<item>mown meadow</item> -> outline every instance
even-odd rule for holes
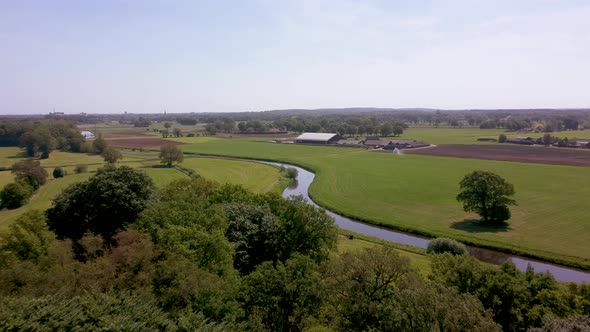
[[[310,189],[310,194],[318,204],[345,215],[375,224],[428,235],[452,237],[470,243],[502,249],[586,268],[590,268],[590,242],[586,239],[590,231],[590,226],[587,222],[588,208],[580,203],[580,197],[590,197],[590,188],[581,184],[590,182],[590,174],[586,168],[579,167],[408,155],[396,155],[353,148],[310,146],[287,144],[275,144],[247,139],[223,139],[181,138],[184,143],[194,142],[180,147],[187,153],[220,155],[281,161],[296,164],[314,171],[317,176]],[[495,228],[481,227],[475,220],[476,216],[464,212],[455,198],[461,177],[474,170],[494,171],[515,185],[517,206],[512,208],[512,218],[506,227]]]

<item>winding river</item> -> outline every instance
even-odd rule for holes
[[[468,247],[470,254],[482,261],[497,264],[501,264],[507,261],[512,261],[519,270],[525,271],[528,265],[532,266],[536,272],[543,272],[548,271],[558,280],[563,282],[590,283],[590,273],[588,272],[556,265],[486,249],[474,247]],[[430,239],[374,226],[350,219],[328,210],[325,212],[335,219],[336,225],[344,229],[386,240],[422,248],[426,248]],[[288,197],[292,195],[301,195],[311,204],[318,206],[309,196],[308,191],[310,186],[313,181],[315,174],[299,167],[281,163],[258,161],[265,163],[280,166],[297,168],[298,174],[297,179],[287,188],[283,191],[283,197]]]

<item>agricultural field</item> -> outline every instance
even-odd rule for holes
[[[283,181],[279,168],[259,163],[234,160],[210,158],[194,158],[185,158],[182,167],[196,170],[198,174],[206,178],[222,183],[228,183],[241,184],[247,189],[256,192],[264,192],[275,191],[282,192],[287,183]],[[223,172],[219,168],[221,163],[223,166]]]
[[[510,161],[578,166],[590,166],[590,150],[586,149],[580,149],[538,146],[525,146],[505,143],[507,144],[479,145],[469,145],[465,144],[449,145],[442,145],[434,147],[407,150],[405,153],[410,154],[436,156],[442,156],[460,158],[466,158]]]
[[[590,187],[581,184],[590,183],[590,173],[586,167],[580,167],[412,155],[396,155],[353,148],[308,146],[291,144],[275,144],[259,142],[250,139],[218,139],[181,146],[184,152],[282,161],[295,164],[314,171],[317,176],[310,189],[310,194],[318,204],[347,216],[375,224],[428,235],[450,237],[470,243],[498,248],[580,266],[590,267],[590,243],[587,236],[590,232],[590,226],[587,222],[588,207],[580,203],[580,197],[590,197]],[[519,205],[512,208],[512,218],[506,228],[491,228],[482,227],[472,220],[477,216],[465,213],[455,198],[458,192],[458,184],[462,177],[473,170],[494,171],[515,185],[516,193],[515,198]],[[190,138],[183,138],[183,143],[190,143]]]
[[[503,129],[489,129],[467,128],[463,129],[441,128],[414,128],[410,127],[399,137],[396,139],[410,139],[422,141],[437,145],[444,144],[482,144],[480,145],[496,144],[492,142],[480,142],[476,140],[479,138],[491,138],[498,139],[500,134],[505,134],[508,138],[512,138],[522,136],[529,136],[535,138],[543,137],[544,133],[529,133],[507,132]],[[579,139],[586,138],[590,138],[590,131],[564,131],[551,133],[552,136],[563,138],[567,137],[571,139],[575,137]]]

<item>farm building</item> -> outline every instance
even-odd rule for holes
[[[349,140],[343,139],[336,142],[337,145],[357,146],[361,145],[362,143],[361,141],[357,140]]]
[[[387,145],[388,141],[382,141],[377,137],[367,137],[364,142],[363,144],[366,146],[369,146],[375,148],[380,148],[386,145]]]
[[[430,145],[429,143],[421,141],[411,140],[390,140],[387,145],[386,145],[382,148],[386,150],[403,149],[408,149],[412,148],[425,147]]]
[[[93,133],[89,131],[81,131],[81,135],[86,139],[94,139],[96,138],[94,133]]]
[[[343,137],[337,134],[333,133],[304,133],[294,139],[296,143],[320,144],[333,144],[338,141],[343,139]]]
[[[515,137],[517,138],[513,138],[506,140],[506,143],[516,144],[527,145],[534,145],[534,141],[532,137]]]
[[[431,145],[429,143],[420,141],[412,140],[381,140],[377,138],[373,137],[367,137],[364,143],[365,146],[377,149],[378,148],[382,148],[387,150],[402,149],[414,148],[427,146]]]

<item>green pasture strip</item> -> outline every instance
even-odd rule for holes
[[[21,160],[28,159],[23,149],[16,147],[0,147],[0,167],[9,167],[15,163]]]
[[[410,155],[398,155],[370,152],[361,149],[312,146],[297,144],[276,144],[256,142],[250,139],[237,139],[233,138],[181,146],[184,152],[280,161],[295,164],[314,171],[317,176],[310,189],[310,194],[318,204],[341,214],[378,225],[436,237],[451,237],[467,243],[493,248],[590,269],[590,224],[588,220],[590,209],[584,201],[590,194],[590,172],[587,167],[566,166]],[[494,229],[484,228],[471,221],[475,216],[463,212],[461,205],[455,199],[459,189],[458,184],[462,177],[473,170],[484,170],[498,173],[515,186],[518,206],[512,208],[512,218],[507,228]]]
[[[55,179],[51,179],[36,192],[30,199],[28,203],[18,209],[10,210],[0,210],[0,231],[5,230],[10,223],[11,223],[22,214],[28,211],[35,210],[45,210],[51,206],[51,200],[61,193],[63,189],[74,183],[86,180],[92,175],[88,173],[76,174],[69,175],[63,178]]]
[[[425,251],[419,248],[402,245],[394,242],[387,241],[345,230],[339,229],[339,234],[337,246],[339,253],[348,252],[354,252],[365,249],[384,245],[394,248],[401,256],[408,257],[412,265],[418,269],[425,276],[430,274],[431,272],[430,258],[426,255]],[[352,240],[348,237],[352,235]]]
[[[174,168],[151,168],[147,167],[145,168],[141,168],[141,170],[145,171],[153,180],[157,187],[161,188],[175,180],[189,178],[185,174],[181,172]]]
[[[159,136],[160,134],[152,131],[149,127],[135,127],[132,125],[122,125],[115,121],[114,122],[95,124],[82,124],[77,126],[81,130],[85,130],[93,132],[95,135],[102,134],[123,134],[138,133],[142,133]]]
[[[14,174],[9,171],[0,171],[0,189],[1,189],[6,185],[14,181]]]
[[[282,177],[278,168],[268,165],[252,162],[234,160],[217,158],[210,158],[188,157],[184,161],[181,166],[195,171],[200,175],[207,179],[213,180],[222,183],[226,183],[241,184],[247,189],[257,193],[273,191],[277,188],[285,189],[287,183],[281,182]]]
[[[164,125],[167,122],[169,122],[172,126],[168,128],[171,133],[174,128],[179,128],[184,132],[182,133],[192,132],[196,132],[197,130],[201,130],[205,128],[205,124],[201,124],[197,123],[196,125],[183,125],[175,121],[161,121],[163,122],[154,122],[150,125],[149,129],[155,129],[162,130],[166,129]]]

